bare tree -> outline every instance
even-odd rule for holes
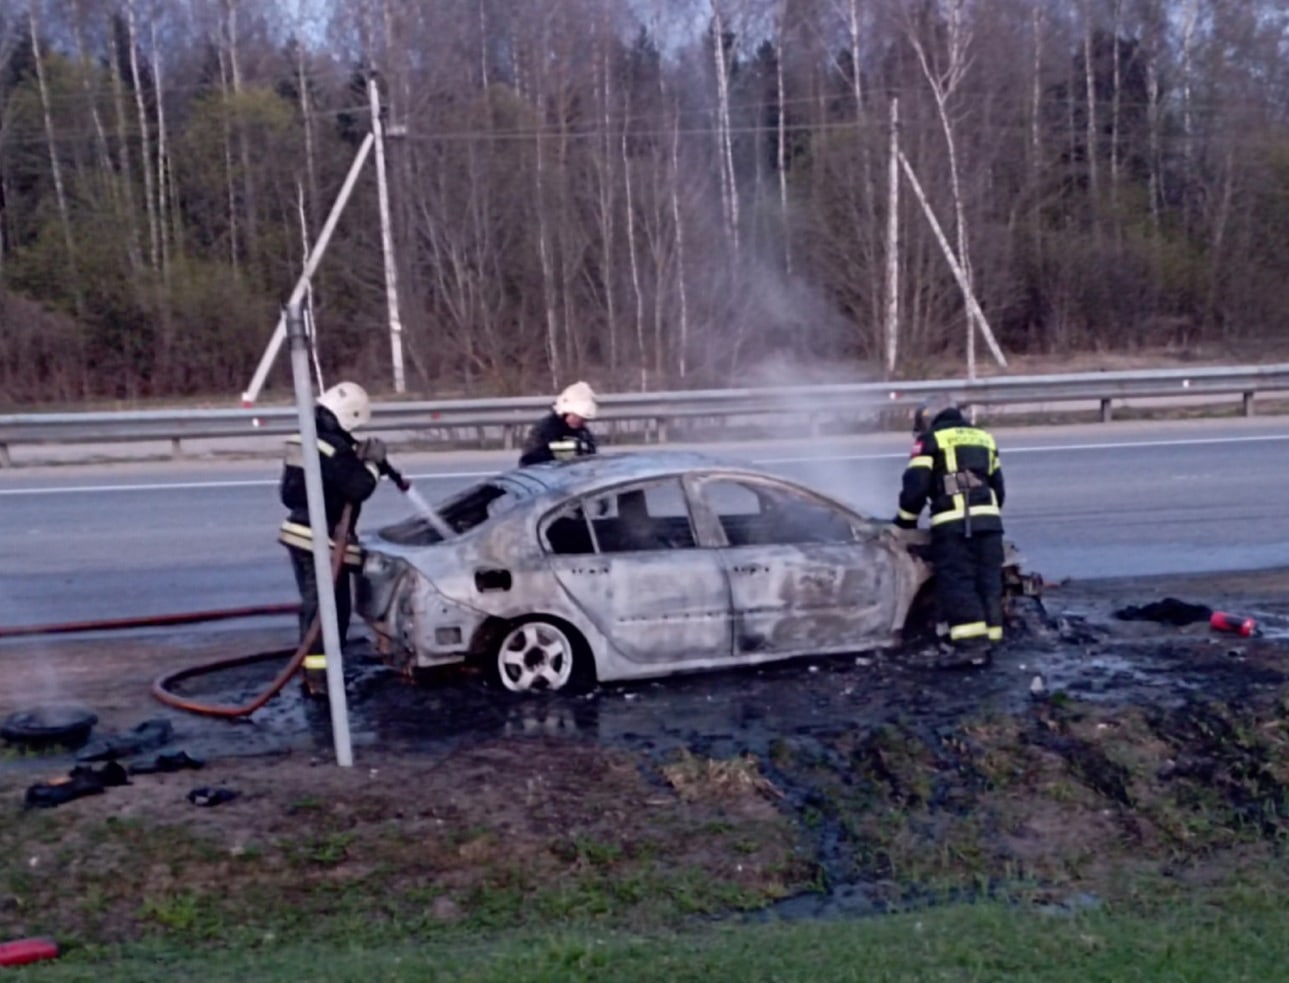
[[[150,26],[150,34],[153,76],[155,91],[157,134],[156,170],[157,176],[157,216],[159,230],[163,278],[168,290],[172,285],[171,241],[173,233],[170,222],[171,211],[170,204],[175,198],[169,146],[165,100],[164,73],[161,50],[158,40],[158,18],[154,12]]]
[[[727,30],[722,10],[722,0],[711,0],[711,42],[717,103],[717,139],[721,194],[727,236],[735,254],[739,252],[739,208],[737,180],[734,165],[731,125],[729,78],[731,56],[727,52]]]
[[[9,236],[7,232],[7,211],[2,205],[8,199],[5,175],[5,168],[0,165],[0,297],[5,293],[6,269],[6,259],[9,248]],[[16,31],[10,31],[8,22],[0,16],[0,76],[7,74],[16,45],[18,35]],[[9,126],[8,95],[5,86],[0,86],[0,148],[4,147]]]
[[[788,233],[789,223],[788,190],[787,124],[788,104],[784,64],[786,55],[787,15],[788,0],[783,0],[779,10],[777,55],[776,59],[777,131],[776,164],[782,229],[784,268],[790,276],[793,268],[791,238]]]
[[[671,199],[675,244],[676,266],[675,281],[679,305],[678,344],[678,355],[677,370],[682,381],[687,377],[690,323],[688,292],[686,281],[688,268],[685,259],[685,231],[681,205],[680,120],[678,109],[673,116],[671,151]]]
[[[79,312],[82,307],[77,268],[77,252],[73,234],[68,198],[65,190],[54,125],[40,29],[40,0],[32,0],[29,10],[29,23],[32,54],[36,72],[49,159],[58,212],[71,279],[70,286]]]
[[[627,243],[629,265],[634,301],[634,322],[638,353],[640,391],[645,391],[648,386],[647,350],[644,334],[644,298],[636,234],[636,208],[632,170],[632,162],[629,150],[627,129],[623,128],[620,141],[623,166]]]
[[[1194,85],[1194,54],[1196,43],[1196,32],[1199,16],[1199,0],[1184,0],[1181,18],[1181,47],[1179,68],[1182,110],[1182,129],[1183,185],[1186,190],[1186,207],[1189,214],[1195,165],[1195,134],[1193,89]]]
[[[307,24],[306,6],[304,0],[298,0],[296,13],[295,62],[296,81],[303,132],[307,197],[306,211],[311,227],[317,224],[320,201],[317,140],[315,132],[316,124],[313,105],[312,83],[307,70],[307,45],[305,41],[305,32]]]
[[[1149,139],[1150,203],[1150,216],[1157,238],[1160,225],[1160,201],[1162,194],[1161,128],[1163,124],[1161,98],[1160,66],[1163,44],[1162,12],[1154,10],[1154,0],[1148,0],[1147,6],[1144,45],[1146,61],[1147,87],[1147,114]]]
[[[899,271],[900,265],[899,244],[899,100],[897,96],[891,101],[890,116],[890,142],[888,172],[889,197],[888,201],[885,294],[886,292],[885,347],[885,370],[887,379],[894,377],[898,358],[899,338]]]
[[[1098,227],[1098,218],[1100,195],[1098,168],[1099,146],[1097,114],[1096,60],[1093,43],[1094,35],[1094,20],[1092,0],[1085,0],[1082,6],[1083,24],[1083,55],[1085,102],[1085,149],[1090,201],[1092,209],[1092,221],[1094,232]]]
[[[258,252],[259,241],[257,195],[255,178],[256,170],[252,168],[250,140],[243,114],[242,103],[244,88],[239,45],[240,38],[239,17],[242,0],[222,0],[224,13],[222,38],[233,98],[229,101],[235,126],[238,151],[240,158],[242,202],[246,228],[245,243],[249,260],[254,260]]]
[[[155,196],[150,129],[143,83],[138,60],[139,41],[135,0],[126,0],[126,16],[128,52],[141,144],[141,167],[144,179],[145,208],[149,231],[149,263],[155,270],[160,264],[160,236]]]
[[[949,104],[962,84],[970,65],[971,28],[968,21],[965,0],[944,0],[943,10],[945,41],[943,50],[933,53],[922,37],[927,25],[916,20],[906,21],[906,34],[933,95],[946,149],[951,197],[955,220],[956,257],[966,301],[966,353],[968,378],[976,378],[975,327],[979,327],[1000,365],[1006,363],[986,321],[974,313],[978,308],[974,300],[969,242],[957,150],[957,139]]]
[[[116,182],[113,178],[107,137],[98,103],[97,72],[88,52],[85,36],[85,19],[84,0],[72,0],[69,21],[80,71],[81,85],[88,107],[95,137],[94,149],[106,193],[112,200],[117,198]]]

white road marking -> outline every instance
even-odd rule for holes
[[[265,487],[278,485],[278,478],[268,479],[87,485],[54,487],[0,488],[0,497],[34,496],[60,494],[87,494],[111,492],[142,492],[184,490],[208,490],[244,487]],[[1214,445],[1280,441],[1289,440],[1289,433],[1283,434],[1164,440],[1152,440],[1021,447],[1005,446],[1000,450],[1003,460],[1022,454]],[[853,462],[906,459],[908,455],[905,451],[877,453],[758,458],[751,463],[766,466],[793,464]],[[499,474],[498,470],[482,471],[440,472],[408,475],[410,480],[476,480]]]

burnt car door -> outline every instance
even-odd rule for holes
[[[724,543],[719,553],[730,583],[734,657],[768,654],[782,655],[856,650],[889,643],[903,587],[891,538],[882,535],[877,523],[868,522],[801,488],[761,478],[724,476],[692,479],[704,530]]]
[[[553,573],[569,595],[627,660],[653,664],[705,658],[727,658],[731,650],[730,598],[726,574],[718,552],[699,547],[683,487],[678,477],[618,486],[570,504],[545,519],[540,531]]]

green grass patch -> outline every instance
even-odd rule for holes
[[[377,940],[360,933],[313,944],[282,944],[269,936],[236,948],[197,952],[170,944],[70,949],[61,961],[7,974],[6,979],[57,983],[173,979],[290,981],[309,979],[362,982],[442,980],[517,983],[529,981],[741,981],[819,980],[950,981],[1037,980],[1051,981],[1188,980],[1218,981],[1281,978],[1289,949],[1279,902],[1273,896],[1218,890],[1198,893],[1156,911],[1132,907],[1068,914],[994,904],[962,905],[863,920],[754,924],[727,922],[678,931],[635,933],[578,928],[555,931],[462,931],[430,939]]]

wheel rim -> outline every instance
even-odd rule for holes
[[[544,622],[529,622],[518,626],[505,638],[498,651],[498,673],[503,686],[513,692],[526,692],[534,690],[557,690],[563,688],[571,678],[574,658],[573,647],[567,635],[557,627]]]

